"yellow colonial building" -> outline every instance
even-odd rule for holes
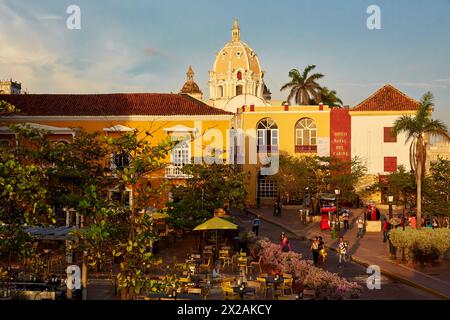
[[[242,164],[248,178],[249,203],[254,204],[259,200],[263,203],[272,203],[277,196],[277,187],[261,165],[265,155],[269,156],[282,152],[299,156],[332,156],[349,161],[354,155],[362,158],[367,164],[370,182],[394,171],[399,164],[408,164],[409,154],[404,135],[393,136],[390,131],[396,119],[404,114],[413,114],[417,109],[418,103],[390,85],[386,85],[353,108],[331,109],[325,105],[307,106],[293,106],[272,101],[269,90],[264,82],[264,73],[258,56],[252,48],[241,40],[240,28],[236,19],[231,32],[231,40],[216,54],[209,76],[209,99],[205,99],[201,90],[195,81],[193,68],[189,67],[186,80],[178,94],[152,93],[105,94],[20,94],[20,85],[12,81],[1,83],[0,100],[6,100],[20,109],[22,113],[5,118],[3,122],[27,123],[52,132],[51,139],[70,142],[80,126],[89,132],[98,131],[108,135],[117,135],[127,131],[152,132],[155,143],[169,136],[176,138],[186,138],[171,152],[166,168],[152,177],[156,181],[167,179],[177,183],[189,177],[184,176],[181,169],[184,165],[196,161],[214,153],[226,162]],[[15,144],[15,136],[4,125],[0,130],[0,144]],[[111,167],[117,163],[112,154]]]
[[[248,182],[249,202],[254,205],[259,200],[262,204],[272,202],[277,196],[277,187],[270,174],[261,173],[261,154],[276,155],[282,153],[300,156],[316,155],[321,156],[330,156],[330,115],[331,111],[328,106],[291,106],[287,105],[279,106],[262,107],[252,105],[239,108],[234,119],[233,127],[238,129],[245,137],[237,154],[246,156],[242,160],[244,172],[248,173]]]

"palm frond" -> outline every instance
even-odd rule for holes
[[[430,112],[431,110],[434,106],[434,97],[432,93],[428,91],[422,97],[420,101],[420,105],[418,110],[416,114],[416,120],[421,123],[425,123],[426,119],[430,117],[431,113]]]
[[[316,65],[309,65],[304,69],[302,77],[304,79],[308,78],[307,77],[308,73],[316,67]]]
[[[322,74],[316,73],[312,75],[305,80],[305,83],[308,83],[315,82],[315,81],[320,79],[324,77],[324,75]]]

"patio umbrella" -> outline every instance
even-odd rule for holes
[[[214,217],[210,219],[199,225],[192,230],[196,231],[200,231],[215,230],[216,232],[216,251],[218,246],[218,241],[217,237],[218,233],[218,230],[235,230],[239,227],[237,225],[227,220],[216,217]]]

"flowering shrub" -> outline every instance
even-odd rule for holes
[[[348,281],[335,274],[316,267],[309,261],[303,260],[300,254],[293,252],[282,252],[277,244],[272,243],[268,238],[262,238],[250,244],[249,248],[252,255],[258,256],[262,256],[262,263],[273,269],[276,273],[288,273],[293,274],[298,282],[305,287],[316,290],[316,293],[319,298],[336,299],[345,299],[357,297],[360,295],[362,289],[357,283]]]
[[[427,262],[435,263],[447,252],[450,250],[450,230],[442,228],[434,229],[424,228],[419,230],[408,227],[404,231],[400,228],[391,230],[390,235],[390,239],[393,245],[401,249],[405,252],[405,259],[422,263]]]

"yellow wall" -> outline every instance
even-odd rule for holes
[[[327,106],[323,106],[323,110],[319,110],[319,106],[289,106],[289,110],[285,111],[283,106],[255,107],[254,111],[250,111],[250,107],[246,105],[244,113],[240,108],[234,122],[235,126],[241,128],[244,132],[249,129],[256,129],[258,123],[261,119],[269,117],[277,123],[279,132],[279,151],[298,156],[308,156],[315,155],[315,153],[295,153],[295,126],[298,121],[303,118],[310,118],[315,121],[317,128],[317,138],[329,138],[330,132],[330,110]],[[257,181],[259,166],[254,164],[245,164],[243,167],[249,178],[247,181],[248,185],[248,200],[250,204],[255,205],[257,194]],[[274,201],[261,200],[261,206],[269,205]],[[246,143],[246,163],[248,163],[248,140]]]
[[[202,156],[205,147],[211,144],[218,149],[225,150],[227,142],[224,137],[223,141],[215,139],[204,140],[212,133],[212,130],[216,130],[226,138],[226,132],[230,127],[230,119],[223,118],[221,119],[214,119],[214,117],[204,118],[197,118],[190,120],[183,120],[173,119],[167,117],[163,119],[157,118],[147,121],[125,120],[112,120],[106,119],[92,120],[70,120],[46,119],[42,120],[38,118],[34,119],[27,118],[26,122],[58,127],[73,128],[82,128],[89,132],[93,132],[97,131],[105,134],[104,129],[119,125],[136,129],[138,133],[151,132],[153,136],[154,141],[159,142],[174,133],[164,131],[165,128],[169,128],[180,125],[190,128],[197,128],[199,133],[195,140],[193,133],[191,136],[191,156],[196,157]],[[8,122],[25,122],[10,119]],[[199,148],[194,148],[194,143],[198,143]],[[166,162],[170,162],[170,157],[168,157]]]

